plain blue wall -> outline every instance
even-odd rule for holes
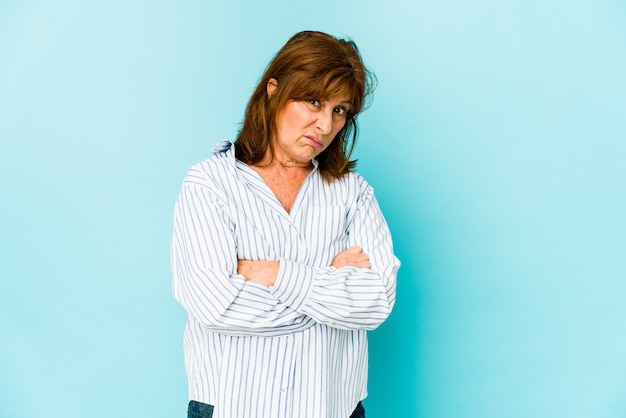
[[[360,172],[373,184],[389,222],[403,266],[399,274],[398,301],[390,320],[371,334],[369,417],[480,418],[618,418],[626,415],[626,4],[618,0],[440,1],[270,2],[4,0],[0,5],[0,414],[2,418],[133,417],[181,417],[185,415],[186,389],[182,353],[183,312],[170,294],[169,247],[173,203],[187,167],[205,158],[216,141],[235,136],[247,100],[265,64],[290,35],[305,28],[353,37],[380,81],[373,105],[363,116],[358,152]]]

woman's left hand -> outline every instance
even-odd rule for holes
[[[243,276],[248,281],[253,281],[269,287],[273,286],[276,280],[280,265],[280,261],[250,260],[238,260],[237,273]]]

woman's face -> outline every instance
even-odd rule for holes
[[[350,102],[348,97],[338,96],[322,101],[313,99],[309,100],[290,100],[279,113],[277,119],[277,130],[274,140],[274,158],[284,164],[294,163],[308,165],[312,159],[326,149],[346,123],[348,110],[350,109]]]

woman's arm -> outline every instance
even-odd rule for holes
[[[280,261],[249,260],[238,260],[237,272],[247,280],[261,284],[268,287],[274,286],[280,267]],[[368,255],[363,252],[361,247],[357,246],[353,246],[344,251],[336,256],[331,264],[334,268],[348,267],[367,268],[371,268]]]
[[[394,254],[390,232],[371,187],[367,186],[360,197],[354,218],[348,226],[348,247],[359,246],[367,256],[372,268],[348,266],[337,268],[333,266],[320,269],[316,269],[286,260],[281,260],[281,267],[273,289],[274,295],[280,300],[294,307],[297,311],[313,318],[318,322],[342,329],[373,329],[379,326],[389,315],[395,303],[396,291],[396,275],[401,264]]]
[[[246,279],[269,287],[274,295],[281,301],[321,323],[344,329],[374,329],[388,317],[395,302],[396,275],[400,264],[394,254],[389,230],[371,188],[367,186],[360,198],[355,216],[348,229],[350,247],[335,257],[330,267],[322,268],[315,268],[284,259],[278,261],[260,261],[238,260],[238,270]]]
[[[225,333],[239,335],[277,335],[307,328],[313,324],[312,320],[275,297],[268,287],[252,281],[246,281],[244,277],[237,273],[237,259],[233,225],[220,199],[206,187],[190,181],[185,181],[175,205],[174,228],[171,251],[173,278],[173,293],[182,306],[198,321],[208,328]]]

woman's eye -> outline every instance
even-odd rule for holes
[[[343,107],[336,107],[334,110],[334,112],[338,115],[342,116],[346,115],[347,112],[345,108]]]
[[[308,102],[309,103],[314,106],[316,107],[320,107],[321,105],[320,101],[318,100],[313,99],[309,99]]]

